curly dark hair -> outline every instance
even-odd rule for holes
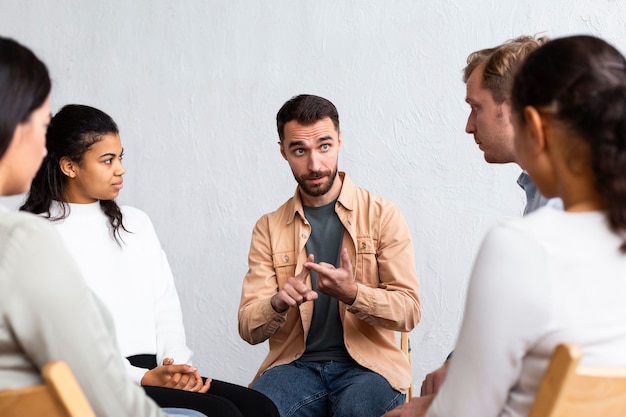
[[[590,36],[571,36],[550,41],[529,55],[515,78],[512,95],[512,108],[522,122],[521,114],[526,106],[550,108],[554,117],[578,135],[589,145],[591,167],[595,177],[595,186],[607,211],[608,221],[612,230],[621,235],[626,229],[626,60],[615,47],[596,37]],[[626,240],[620,249],[626,253]]]

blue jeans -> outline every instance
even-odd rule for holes
[[[275,403],[282,417],[322,417],[326,416],[349,417],[380,417],[386,412],[404,403],[405,395],[393,389],[384,377],[353,362],[309,362],[297,360],[289,364],[276,366],[264,372],[251,388],[263,393]]]
[[[203,414],[197,411],[193,410],[177,408],[163,408],[163,410],[168,416],[173,417],[207,417]]]

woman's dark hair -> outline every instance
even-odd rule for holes
[[[590,36],[574,36],[552,40],[533,52],[527,59],[516,75],[512,92],[512,110],[523,123],[521,115],[526,106],[548,109],[554,117],[578,135],[588,144],[591,151],[590,162],[595,178],[596,188],[608,213],[608,221],[612,230],[622,235],[626,229],[626,60],[617,49],[601,39]],[[622,246],[622,251],[626,252],[626,241]]]
[[[64,189],[67,179],[60,167],[60,161],[64,156],[76,163],[80,164],[85,153],[95,143],[101,140],[105,134],[119,134],[118,127],[111,117],[98,109],[84,105],[69,104],[65,106],[51,119],[46,136],[46,144],[48,153],[43,162],[33,181],[25,202],[19,209],[37,214],[45,213],[50,220],[58,220],[66,218],[69,214],[67,204],[62,204],[62,213],[56,217],[52,217],[50,209],[54,201],[65,203]],[[115,200],[99,200],[100,206],[104,214],[108,217],[113,238],[119,243],[121,239],[119,228],[126,230],[123,224],[123,215]]]
[[[51,88],[51,83],[46,66],[27,48],[12,39],[0,37],[0,158],[3,157],[12,139],[16,128],[19,124],[27,121],[33,111],[41,107],[49,95]]]

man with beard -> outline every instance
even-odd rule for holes
[[[395,205],[353,184],[345,172],[337,172],[338,157],[342,142],[337,109],[330,101],[314,95],[299,95],[286,102],[277,114],[277,127],[281,154],[288,163],[298,184],[295,195],[274,212],[264,215],[254,227],[249,255],[249,269],[244,279],[239,312],[239,333],[248,343],[257,344],[269,339],[269,352],[250,386],[274,400],[282,416],[378,416],[403,403],[412,379],[410,363],[397,344],[396,332],[411,331],[420,320],[419,286],[415,268],[413,244],[403,216]]]

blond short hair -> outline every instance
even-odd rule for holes
[[[493,99],[497,103],[501,103],[507,99],[510,95],[515,74],[517,70],[528,55],[540,46],[546,43],[549,39],[545,36],[538,37],[536,36],[521,36],[510,40],[498,46],[484,49],[473,52],[467,57],[467,65],[463,71],[463,81],[466,83],[474,70],[479,66],[485,64],[482,80],[482,86],[491,91]]]

